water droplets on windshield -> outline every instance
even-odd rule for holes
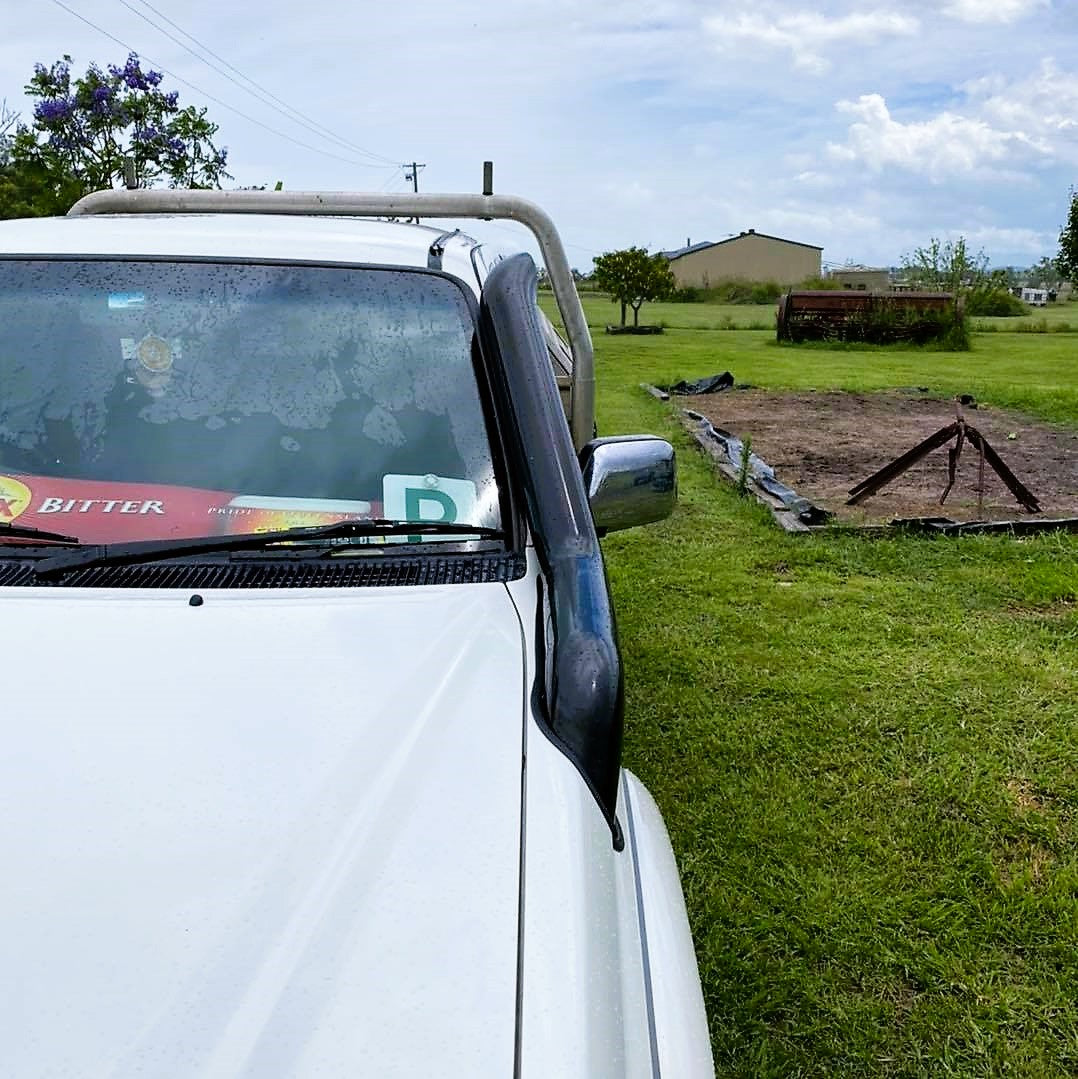
[[[473,322],[470,309],[455,283],[435,275],[398,271],[281,265],[99,261],[0,260],[0,471],[87,481],[171,485],[253,495],[380,502],[385,475],[436,475],[473,483],[484,518],[470,523],[497,526],[497,494],[490,449],[472,365]]]

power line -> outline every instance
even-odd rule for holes
[[[168,75],[205,98],[276,136],[308,150],[354,165],[367,168],[383,168],[388,166],[375,165],[337,154],[303,142],[262,122],[206,92],[196,85],[157,63],[130,45],[91,21],[70,7],[61,0],[52,0],[53,3],[128,51],[139,55],[155,68]]]
[[[396,167],[396,162],[350,142],[293,107],[256,82],[145,0],[138,0],[142,5],[152,11],[181,34],[250,85],[246,86],[151,19],[126,0],[118,0],[122,5],[233,84],[293,122],[305,127],[313,133],[333,141],[354,152],[383,163],[388,167]]]
[[[495,229],[515,236],[519,239],[520,234],[518,229],[511,226],[498,223],[493,221],[485,222],[486,227]],[[563,240],[563,247],[580,251],[594,256],[600,253],[597,249],[590,248]]]

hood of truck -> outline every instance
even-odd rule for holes
[[[481,584],[344,591],[204,592],[202,605],[191,605],[189,592],[0,589],[0,647],[3,657],[0,771],[0,901],[3,1037],[0,1041],[0,1075],[386,1076],[512,1074],[518,923],[524,668],[520,622],[504,585]]]

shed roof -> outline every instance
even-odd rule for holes
[[[737,235],[715,242],[703,242],[671,251],[661,252],[669,261],[697,251],[734,242],[750,235],[769,240],[819,251],[824,250],[821,246],[807,244],[757,232],[752,228]]]
[[[710,247],[714,245],[712,241],[703,241],[674,250],[661,252],[663,256],[670,260],[695,251]]]

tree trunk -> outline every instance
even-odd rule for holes
[[[634,319],[634,327],[638,327],[638,320],[640,304],[633,305]]]
[[[624,327],[626,323],[626,303],[623,299],[621,302],[620,300],[621,316],[621,326]]]

